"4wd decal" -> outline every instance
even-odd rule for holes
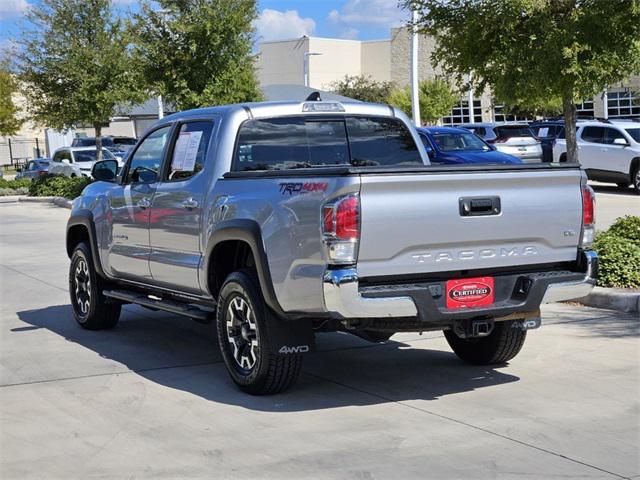
[[[328,182],[286,182],[284,183],[280,183],[279,186],[280,193],[292,195],[297,194],[303,194],[317,192],[326,192],[328,188]]]
[[[462,280],[451,280],[446,283],[446,304],[447,308],[466,308],[490,305],[494,302],[494,279],[491,277],[482,277]]]
[[[287,354],[304,353],[309,352],[309,346],[307,345],[302,345],[298,346],[282,346],[278,351],[278,353],[283,354]]]

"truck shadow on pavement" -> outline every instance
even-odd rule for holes
[[[442,335],[438,332],[427,333],[423,337],[411,335],[412,345],[392,340],[382,344],[372,344],[348,334],[319,334],[318,351],[306,357],[301,376],[297,384],[287,392],[275,396],[253,397],[240,392],[229,378],[214,338],[214,326],[200,324],[167,314],[147,311],[139,307],[127,306],[123,311],[119,325],[111,331],[90,331],[80,328],[73,318],[69,304],[18,312],[18,318],[29,325],[12,329],[11,335],[28,335],[41,329],[46,329],[109,360],[92,359],[72,345],[62,355],[58,346],[52,357],[58,371],[64,371],[64,362],[92,361],[89,376],[108,374],[135,374],[163,386],[197,395],[205,399],[267,412],[307,411],[348,406],[361,406],[409,400],[436,400],[445,396],[519,381],[519,377],[502,372],[497,368],[465,365],[450,351],[428,349],[432,345],[443,348]]]

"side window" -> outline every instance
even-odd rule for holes
[[[54,162],[60,163],[62,160],[63,152],[61,151],[59,151],[55,153],[52,159],[53,163]]]
[[[565,139],[565,128],[563,127],[558,127],[558,131],[557,136],[558,139]]]
[[[37,167],[36,162],[32,162],[34,161],[30,162],[29,162],[28,166],[27,171],[33,171],[37,169]]]
[[[604,143],[603,135],[605,129],[601,127],[584,127],[581,138],[586,142],[599,143]]]
[[[124,183],[128,184],[134,182],[151,183],[155,182],[158,178],[165,148],[168,141],[171,128],[169,125],[153,132],[145,138],[132,156],[128,169],[127,176]]]
[[[609,144],[613,144],[615,139],[621,139],[625,141],[623,142],[627,142],[627,140],[621,132],[613,128],[606,128],[605,143]]]
[[[173,147],[169,172],[168,181],[174,181],[183,180],[192,177],[204,168],[209,144],[213,128],[213,123],[209,121],[201,121],[199,122],[190,122],[181,125],[179,133]]]

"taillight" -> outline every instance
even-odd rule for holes
[[[340,198],[322,207],[322,228],[323,238],[329,263],[338,264],[350,264],[356,262],[357,256],[358,243],[360,232],[360,204],[358,195],[352,194]]]
[[[593,243],[595,232],[595,194],[592,188],[587,185],[582,185],[582,234],[581,247],[589,247]]]

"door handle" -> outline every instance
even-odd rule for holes
[[[150,207],[150,203],[149,199],[145,197],[146,198],[142,198],[138,201],[137,206],[143,209],[149,208]]]
[[[192,198],[182,202],[182,207],[190,210],[198,207],[198,202],[194,200]]]

